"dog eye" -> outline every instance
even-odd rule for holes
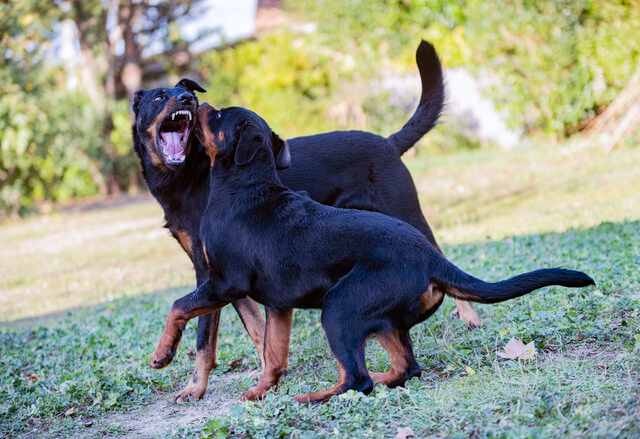
[[[158,102],[163,100],[163,96],[159,96],[161,95],[157,96],[154,99],[154,101]]]
[[[217,119],[221,118],[221,113],[222,112],[218,111],[215,116],[216,120]]]

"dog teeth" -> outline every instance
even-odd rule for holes
[[[175,120],[175,117],[178,115],[185,115],[191,122],[192,118],[192,114],[190,111],[186,110],[181,110],[174,112],[171,116],[172,120]]]

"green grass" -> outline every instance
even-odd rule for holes
[[[166,431],[169,436],[208,434],[263,437],[394,437],[398,427],[411,427],[418,437],[637,437],[640,433],[640,358],[640,206],[636,193],[640,183],[640,148],[625,148],[605,155],[595,150],[565,147],[552,149],[525,149],[512,152],[480,151],[436,159],[419,155],[407,161],[418,185],[427,216],[451,261],[473,274],[491,280],[540,267],[561,265],[586,271],[596,279],[597,287],[578,291],[553,287],[500,305],[475,306],[486,326],[470,332],[448,317],[455,303],[449,299],[432,318],[412,330],[415,352],[424,373],[402,389],[391,390],[378,386],[369,397],[351,393],[314,408],[299,406],[290,399],[294,394],[329,387],[337,378],[337,366],[328,349],[320,324],[318,311],[296,311],[291,346],[290,371],[278,393],[270,393],[265,402],[237,404],[226,417],[211,420],[203,433],[200,425]],[[146,363],[159,337],[171,302],[190,290],[194,278],[185,254],[162,227],[161,210],[152,202],[70,214],[63,213],[6,224],[0,228],[0,312],[5,326],[0,332],[0,423],[5,436],[68,436],[85,432],[84,421],[93,420],[92,435],[122,435],[128,426],[113,427],[101,421],[111,413],[125,413],[180,389],[193,367],[195,322],[191,323],[173,365],[161,371],[150,370]],[[218,367],[209,383],[235,401],[253,382],[248,376],[224,383],[216,379],[229,373],[227,363],[242,357],[242,367],[258,368],[259,360],[233,309],[223,310]],[[511,337],[534,340],[540,353],[534,361],[520,362],[500,360],[496,354]],[[377,342],[371,341],[367,357],[371,371],[384,371],[390,363]],[[77,410],[73,417],[62,416],[71,406]]]

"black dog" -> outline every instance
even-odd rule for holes
[[[392,386],[402,385],[407,379],[420,374],[420,368],[413,356],[409,330],[435,312],[444,298],[441,291],[454,292],[459,298],[485,303],[501,302],[549,285],[582,287],[594,284],[593,279],[581,272],[559,268],[538,270],[496,283],[487,283],[465,273],[448,261],[413,227],[399,220],[374,212],[330,207],[313,201],[305,194],[291,191],[282,185],[276,170],[288,167],[291,159],[288,147],[259,116],[245,109],[235,107],[217,111],[208,106],[200,106],[196,133],[215,162],[211,170],[209,200],[201,222],[200,234],[210,277],[193,292],[174,303],[161,339],[151,361],[152,366],[163,363],[175,353],[183,329],[189,319],[215,310],[233,301],[249,297],[267,307],[267,323],[278,314],[288,316],[279,322],[285,331],[273,337],[267,332],[265,346],[266,367],[260,383],[242,396],[249,399],[262,397],[268,388],[277,384],[286,361],[284,345],[288,343],[291,308],[322,308],[322,325],[340,368],[340,381],[329,390],[296,396],[299,402],[319,402],[351,389],[368,393],[376,381]],[[376,335],[391,357],[392,369],[387,373],[370,376],[366,368],[364,350],[367,336]],[[272,338],[279,343],[271,345]]]
[[[416,112],[402,129],[388,138],[361,131],[338,131],[288,140],[294,165],[280,174],[285,184],[295,190],[305,190],[315,201],[339,207],[377,211],[402,220],[416,227],[436,249],[440,250],[429,226],[421,211],[415,187],[400,156],[436,124],[443,103],[444,91],[440,63],[433,47],[424,40],[417,49],[416,58],[422,81],[422,95]],[[202,146],[191,134],[198,101],[193,92],[204,90],[192,80],[181,80],[175,87],[137,91],[133,106],[136,122],[133,129],[135,149],[140,159],[144,177],[152,193],[163,207],[168,228],[192,259],[196,274],[197,285],[201,285],[208,275],[199,239],[199,224],[209,193],[209,178],[210,160]],[[176,397],[177,401],[198,399],[205,393],[210,371],[215,365],[219,312],[199,318],[196,367],[188,386]],[[265,323],[256,304],[250,298],[233,303],[261,356],[265,329]],[[472,327],[481,323],[468,301],[457,300],[457,314]]]

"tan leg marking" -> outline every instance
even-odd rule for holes
[[[182,334],[188,320],[183,313],[176,309],[172,308],[168,316],[166,324],[157,347],[154,353],[151,357],[150,362],[150,367],[157,369],[163,368],[170,364],[177,350],[177,348],[181,340]]]
[[[174,397],[174,402],[179,403],[199,400],[203,397],[207,389],[211,370],[216,367],[216,354],[218,335],[218,328],[220,317],[220,311],[215,311],[211,313],[212,319],[208,342],[204,349],[197,350],[194,370],[185,388]]]
[[[410,346],[406,346],[402,339],[402,336],[398,330],[392,330],[392,331],[377,333],[376,336],[382,347],[386,350],[390,357],[392,366],[388,372],[382,373],[371,373],[370,376],[373,381],[389,386],[392,385],[403,385],[408,373],[413,362],[415,362]]]
[[[241,398],[243,400],[251,400],[262,399],[270,388],[277,386],[283,374],[287,369],[289,350],[290,336],[292,321],[292,309],[281,310],[269,309],[267,313],[266,328],[264,346],[264,357],[265,365],[262,376],[258,384],[244,393]]]
[[[174,307],[170,311],[164,329],[157,347],[150,360],[150,366],[156,369],[160,369],[170,364],[177,351],[177,348],[180,343],[183,331],[185,329],[187,322],[193,318],[219,310],[220,306],[213,308],[199,308],[195,311],[190,313],[186,313],[179,309]]]
[[[239,300],[234,303],[234,306],[242,321],[248,334],[252,340],[260,357],[263,370],[265,367],[264,348],[265,334],[265,321],[256,302],[247,297]]]
[[[477,314],[468,301],[458,300],[456,298],[456,309],[455,313],[460,319],[466,323],[469,329],[477,328],[482,326],[482,323]]]
[[[179,403],[194,401],[201,399],[206,392],[210,373],[212,369],[208,363],[207,359],[202,356],[197,354],[196,357],[195,368],[186,387],[181,392],[175,396],[173,401]]]
[[[462,300],[454,297],[456,304],[456,309],[452,314],[453,318],[458,318],[467,323],[468,328],[471,329],[477,328],[482,326],[482,323],[472,306],[468,301]],[[455,292],[458,297],[464,297],[466,294],[452,287],[442,285],[437,288],[448,288]],[[438,252],[444,256],[443,252],[435,242],[430,242]]]
[[[307,404],[312,404],[324,402],[328,401],[332,396],[339,394],[344,392],[344,383],[346,375],[345,371],[342,365],[338,362],[339,368],[339,379],[337,383],[329,389],[319,392],[314,392],[302,394],[294,397],[297,402]]]

